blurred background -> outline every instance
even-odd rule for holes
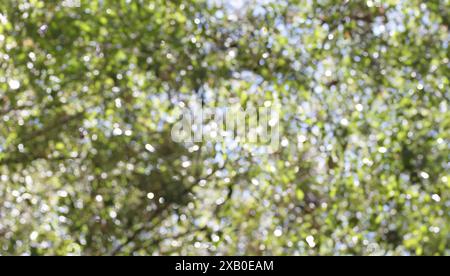
[[[0,4],[0,255],[392,255],[450,255],[449,147],[450,129],[449,96],[449,1],[388,0],[384,1],[280,0],[197,1],[127,0],[71,1],[3,0]],[[204,107],[219,108],[233,104],[263,106],[279,103],[280,149],[268,153],[265,143],[248,143],[242,139],[205,140],[195,143],[176,143],[171,138],[171,130],[181,109],[198,100]]]

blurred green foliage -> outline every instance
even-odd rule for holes
[[[254,255],[449,255],[450,206],[449,145],[450,124],[449,101],[449,1],[388,0],[384,1],[281,0],[197,1],[128,0],[76,1],[2,0],[0,8],[0,254],[67,255],[249,254]],[[199,98],[208,106],[226,106],[236,101],[261,106],[268,102],[282,103],[280,126],[284,146],[272,154],[258,154],[261,145],[255,144],[205,141],[197,144],[177,144],[171,140],[170,131],[182,103]]]

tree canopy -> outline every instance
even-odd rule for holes
[[[0,4],[0,255],[168,255],[173,254],[242,255],[450,255],[449,96],[449,0],[389,0],[345,1],[323,0],[192,0],[188,1],[130,0],[77,1],[3,0]],[[277,151],[268,153],[261,150],[265,145],[237,140],[178,143],[171,138],[171,130],[182,108],[196,99],[206,107],[219,107],[233,104],[263,106],[278,103],[281,146]]]

